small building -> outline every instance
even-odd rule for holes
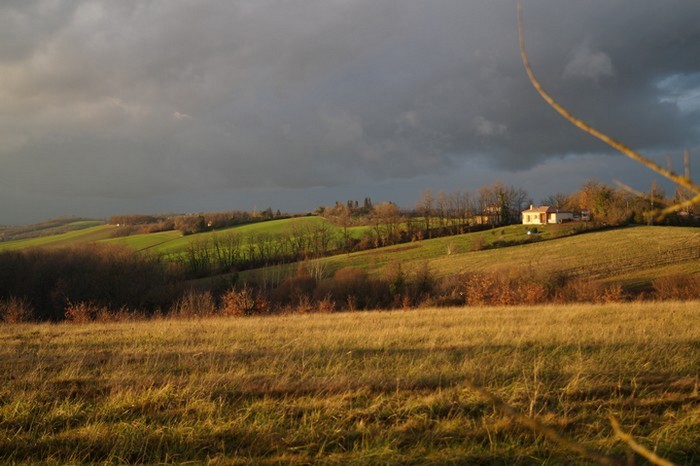
[[[529,209],[522,211],[522,223],[526,225],[560,224],[573,221],[573,212],[562,210],[549,206],[544,206],[534,207],[532,204]]]

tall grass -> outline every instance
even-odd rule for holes
[[[627,447],[617,440],[606,416],[614,415],[637,442],[678,463],[693,463],[700,459],[699,405],[700,315],[698,302],[557,306],[429,309],[410,311],[177,320],[101,324],[5,325],[0,328],[0,462],[168,462],[269,463],[309,462],[338,463],[579,463],[572,452],[519,426],[467,388],[471,383],[483,386],[526,415],[532,415],[589,448],[624,459]]]

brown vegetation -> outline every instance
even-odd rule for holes
[[[117,246],[96,245],[50,250],[33,249],[0,253],[0,318],[5,322],[70,320],[75,322],[132,319],[155,314],[189,318],[216,315],[245,316],[262,314],[300,312],[304,313],[462,305],[487,306],[552,303],[603,303],[646,299],[675,300],[696,299],[700,289],[698,274],[666,277],[622,287],[606,270],[632,271],[646,264],[624,257],[563,269],[502,267],[480,272],[459,273],[457,268],[446,274],[444,262],[410,261],[408,265],[387,256],[387,265],[381,268],[371,265],[373,258],[359,267],[372,267],[371,277],[365,268],[344,267],[329,275],[326,262],[313,260],[298,262],[295,275],[287,276],[280,272],[275,279],[254,281],[254,275],[241,275],[252,279],[248,283],[235,272],[211,283],[207,289],[190,289],[185,280],[196,266],[208,271],[212,263],[226,264],[221,270],[236,270],[249,253],[250,244],[233,235],[216,235],[206,243],[194,243],[188,252],[187,263],[166,263],[155,257]],[[297,244],[304,251],[317,245],[323,247],[323,229],[315,233],[312,229],[287,236],[289,244]],[[663,260],[654,264],[667,264],[696,257],[698,249],[691,245],[688,250],[663,252]],[[285,248],[269,240],[264,247],[254,244],[254,257],[269,260]],[[475,249],[498,247],[501,236],[496,236],[495,231],[491,243],[473,242]]]
[[[57,321],[64,319],[66,309],[74,303],[87,303],[108,308],[115,312],[124,307],[151,312],[169,300],[167,287],[168,281],[163,264],[158,258],[138,253],[124,247],[91,244],[52,250],[33,249],[18,251],[8,251],[0,253],[0,300],[19,299],[31,304],[35,319]]]
[[[687,302],[426,309],[414,311],[281,316],[274,318],[161,319],[147,322],[71,325],[0,325],[0,463],[7,464],[493,464],[590,464],[577,447],[523,427],[528,418],[587,449],[626,464],[629,443],[623,442],[607,417],[619,419],[619,429],[633,435],[635,443],[679,464],[694,464],[700,454],[700,432],[697,427],[700,381],[697,370],[700,318],[697,301]],[[475,389],[477,385],[513,408],[508,412]]]

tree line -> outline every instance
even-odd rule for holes
[[[151,233],[164,231],[179,230],[183,235],[187,235],[240,225],[277,219],[290,218],[290,214],[274,211],[269,206],[266,210],[250,212],[238,210],[232,211],[213,212],[189,214],[158,214],[154,215],[128,214],[114,215],[109,218],[107,223],[119,227],[114,236],[127,236],[132,234]]]

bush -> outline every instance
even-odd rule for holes
[[[689,276],[673,276],[661,277],[654,280],[652,284],[656,299],[663,300],[685,300],[698,299],[700,296],[700,274],[696,274]]]
[[[281,304],[283,304],[299,302],[302,297],[309,298],[313,296],[314,289],[316,288],[316,279],[313,278],[306,269],[300,267],[294,276],[285,278],[275,289],[272,295],[274,300]]]
[[[322,293],[322,296],[329,296],[337,303],[341,303],[341,306],[350,310],[360,309],[365,307],[370,289],[368,276],[366,271],[352,267],[346,267],[336,271],[332,280],[328,280],[321,283],[318,292]]]
[[[230,316],[247,316],[263,314],[267,314],[270,309],[269,302],[263,296],[258,293],[251,287],[246,284],[241,289],[233,287],[222,296],[222,314]]]
[[[65,319],[69,322],[79,324],[83,324],[95,321],[99,315],[105,316],[109,313],[106,309],[94,303],[88,302],[83,302],[73,303],[69,302],[65,310]]]
[[[34,312],[28,299],[24,297],[19,298],[12,296],[9,298],[4,300],[0,300],[0,321],[10,324],[28,322],[33,319],[33,312]]]
[[[539,304],[547,301],[550,295],[545,285],[526,275],[516,273],[510,274],[503,272],[478,273],[466,274],[462,276],[461,291],[467,304],[476,306],[493,305]]]
[[[562,303],[581,303],[585,302],[592,303],[601,303],[620,302],[626,300],[627,296],[620,284],[605,285],[588,279],[569,280],[565,284],[555,291],[553,298],[555,302]]]
[[[217,313],[217,308],[216,303],[210,291],[200,292],[191,290],[179,298],[170,309],[168,315],[172,317],[185,318],[191,318],[211,316]]]

